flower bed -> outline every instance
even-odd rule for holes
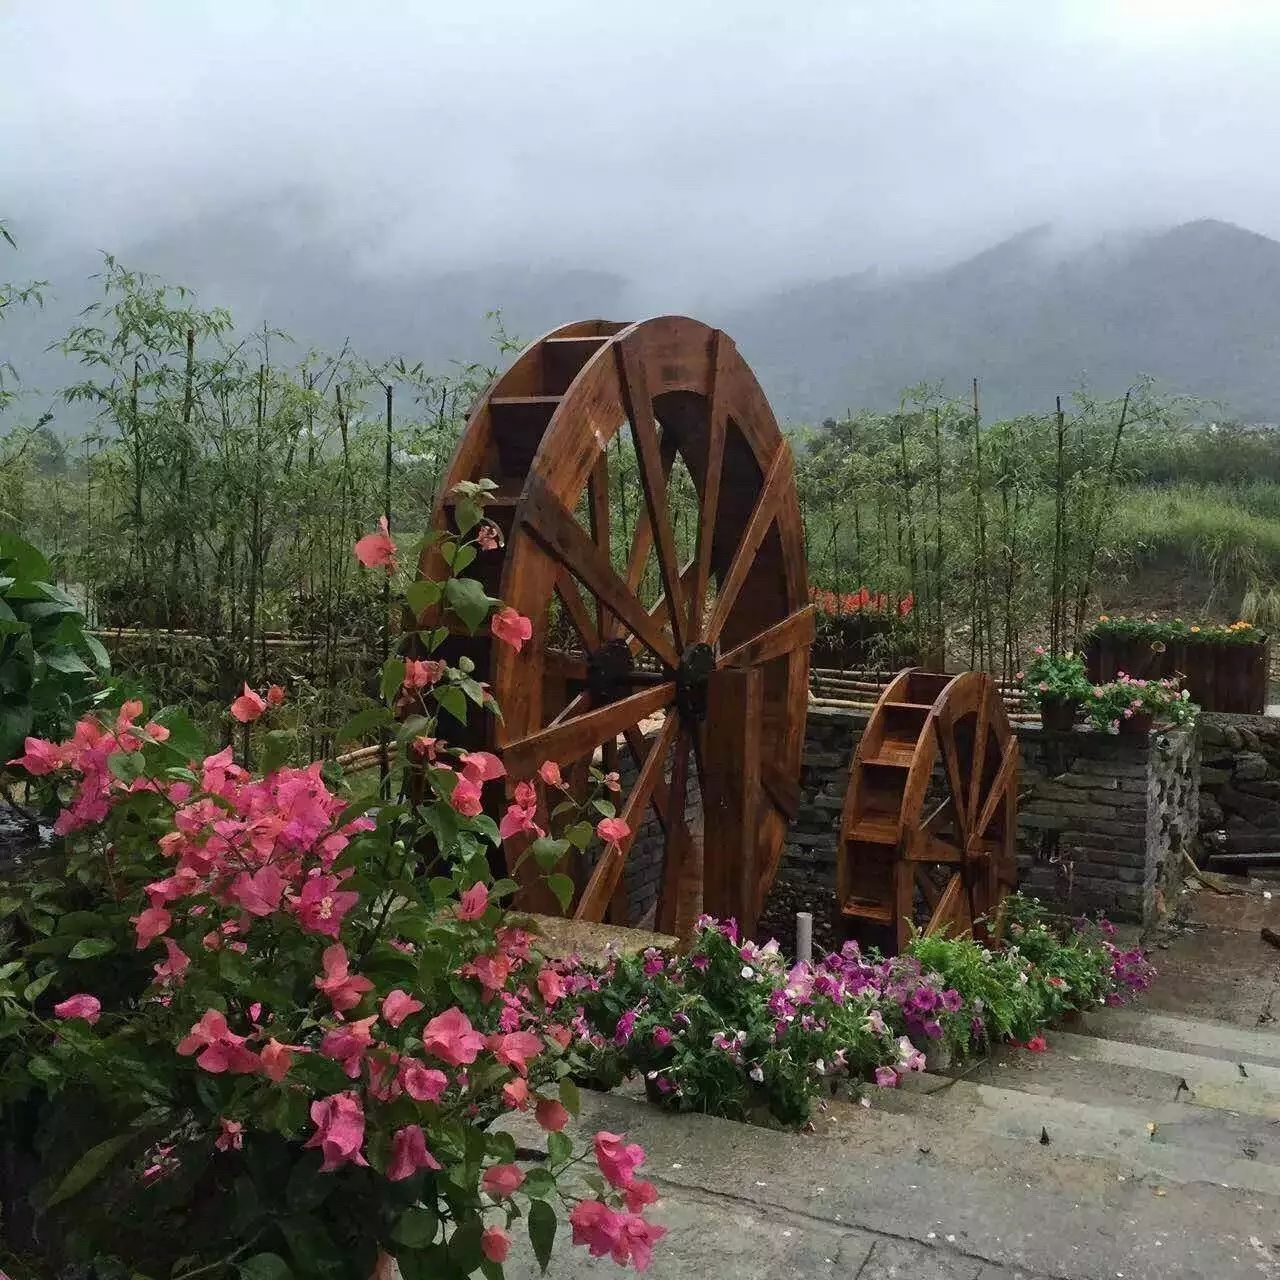
[[[596,970],[573,963],[562,967],[570,999],[580,1003],[589,1082],[611,1088],[631,1073],[642,1073],[650,1099],[667,1108],[794,1126],[806,1123],[816,1102],[841,1080],[860,1090],[868,1084],[892,1088],[906,1072],[923,1070],[930,1051],[960,1059],[1004,1040],[1044,1049],[1043,1030],[1064,1014],[1122,1000],[1148,986],[1155,972],[1138,950],[1123,951],[1110,942],[1115,930],[1104,920],[1057,925],[1036,901],[1015,897],[1006,900],[1007,945],[990,950],[967,938],[917,937],[903,955],[888,959],[862,953],[853,942],[815,963],[788,967],[775,942],[762,946],[739,940],[735,924],[703,918],[689,952],[669,955],[652,949],[642,955],[618,957]]]
[[[915,605],[911,594],[896,600],[863,587],[853,593],[840,593],[815,587],[809,591],[815,610],[816,629],[812,650],[813,661],[846,667],[871,664],[888,669],[916,662],[913,636],[905,625]]]
[[[64,743],[28,737],[20,765],[61,838],[53,850],[28,856],[0,885],[0,1265],[24,1276],[95,1268],[97,1277],[205,1277],[209,1280],[359,1280],[390,1275],[393,1258],[405,1280],[499,1274],[516,1225],[546,1268],[562,1210],[577,1244],[643,1270],[662,1231],[643,1215],[657,1193],[637,1174],[645,1153],[615,1134],[597,1133],[590,1151],[578,1154],[562,1131],[579,1102],[573,1076],[581,1072],[562,976],[540,957],[534,936],[502,907],[517,885],[489,874],[488,851],[519,838],[561,897],[573,887],[555,868],[569,848],[627,839],[599,773],[579,800],[556,797],[568,834],[557,838],[539,828],[540,788],[559,778],[553,761],[538,780],[514,783],[500,823],[484,813],[483,792],[505,785],[497,758],[448,746],[449,722],[492,713],[491,699],[466,666],[403,654],[383,668],[384,706],[369,709],[356,729],[394,728],[401,751],[422,763],[420,798],[352,805],[325,766],[287,764],[292,740],[269,724],[286,691],[245,689],[229,710],[258,748],[263,774],[240,767],[229,748],[211,753],[181,711],[146,716],[140,700],[83,717]],[[416,613],[434,593],[466,624],[518,649],[530,637],[530,623],[464,579],[409,587]],[[461,500],[449,562],[459,566],[494,544],[478,490]],[[511,1109],[529,1110],[546,1134],[546,1151],[530,1164],[491,1122]],[[385,524],[356,547],[362,563],[394,574],[398,552]],[[413,639],[430,654],[442,630]],[[385,794],[400,797],[403,776],[393,776]]]
[[[1265,632],[1243,621],[1228,625],[1143,620],[1102,615],[1086,640],[1086,658],[1090,677],[1097,685],[1111,682],[1121,671],[1139,679],[1156,680],[1180,676],[1194,701],[1206,711],[1261,713],[1267,704],[1269,673],[1269,639]]]

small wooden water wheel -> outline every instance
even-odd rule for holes
[[[994,680],[976,671],[953,676],[912,669],[898,673],[879,698],[856,750],[842,814],[837,869],[837,909],[846,933],[873,939],[886,933],[897,950],[906,945],[913,922],[931,932],[990,934],[998,929],[998,906],[1017,883],[1016,842],[1018,746]]]
[[[749,932],[775,873],[786,825],[798,804],[812,621],[791,455],[755,377],[725,334],[689,318],[666,317],[633,324],[588,321],[560,328],[528,347],[478,401],[444,479],[434,526],[447,529],[455,484],[490,477],[498,487],[485,512],[503,532],[503,549],[483,554],[466,571],[533,623],[533,639],[520,650],[458,627],[446,645],[452,659],[466,653],[491,686],[504,718],[485,717],[482,744],[503,756],[510,780],[529,778],[548,759],[581,785],[587,763],[624,774],[618,812],[635,834],[651,808],[662,832],[662,866],[657,878],[655,928],[687,935],[699,910],[738,918]],[[626,887],[630,840],[593,864],[567,868],[576,878],[572,915],[590,921],[638,924]],[[515,871],[520,846],[512,840],[506,849],[527,909],[559,912],[530,859]],[[419,572],[437,577],[440,565],[429,550]],[[698,793],[706,821],[692,818]],[[698,787],[691,801],[691,757]]]

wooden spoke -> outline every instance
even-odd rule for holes
[[[761,781],[765,791],[779,811],[789,820],[794,820],[799,811],[801,803],[801,790],[799,781],[790,771],[783,768],[780,762],[770,756],[761,761]]]
[[[697,534],[693,576],[689,591],[689,641],[695,642],[701,639],[710,573],[712,547],[718,510],[725,441],[725,414],[721,392],[724,378],[724,357],[728,341],[718,329],[713,336],[712,377],[708,408],[707,452]]]
[[[600,639],[597,627],[590,617],[575,581],[566,569],[561,568],[557,575],[556,592],[574,629],[577,633],[586,652],[590,653],[599,646]]]
[[[530,775],[546,760],[562,764],[586,757],[608,739],[614,738],[654,713],[672,705],[675,694],[675,682],[668,681],[554,725],[505,745],[503,753],[508,774],[518,779]]]
[[[572,697],[564,708],[550,721],[550,726],[555,726],[582,715],[590,709],[591,697],[590,692],[585,690]]]
[[[958,829],[963,831],[967,821],[965,780],[953,732],[953,725],[939,718],[936,724],[937,740],[943,759]]]
[[[977,817],[982,800],[982,782],[984,773],[989,721],[989,707],[987,698],[983,697],[978,700],[971,769],[966,797],[966,824],[971,834],[977,834],[972,825]]]
[[[759,549],[776,515],[782,498],[794,480],[790,448],[782,442],[770,465],[755,506],[747,522],[727,573],[719,588],[715,609],[707,631],[707,640],[714,644],[726,623]]]
[[[693,860],[693,840],[683,819],[688,779],[690,741],[688,732],[681,732],[675,743],[671,771],[671,781],[669,791],[668,813],[680,812],[680,828],[677,834],[668,828],[667,846],[655,913],[655,928],[662,933],[676,933],[681,903],[681,894]],[[700,911],[701,887],[699,882],[696,892]]]
[[[666,595],[671,604],[669,617],[677,653],[684,650],[685,622],[680,570],[667,505],[667,473],[662,466],[657,426],[644,369],[627,343],[620,343],[615,347],[624,405],[630,423],[639,461],[639,472],[650,524],[654,532],[660,572]]]
[[[622,581],[605,555],[552,493],[539,481],[531,479],[522,504],[523,517],[531,531],[545,549],[580,580],[656,654],[670,667],[678,666],[677,654],[633,591]]]
[[[588,677],[588,666],[585,660],[573,654],[567,654],[557,650],[548,650],[544,659],[547,671],[566,681],[585,682]]]
[[[718,666],[750,666],[764,663],[812,643],[815,623],[813,606],[806,606],[720,657]]]
[[[999,806],[1007,791],[1016,770],[1018,756],[1016,746],[1011,745],[1006,748],[980,814],[971,832],[971,838],[979,838],[984,836],[998,812]]]
[[[669,625],[669,601],[664,590],[648,611],[649,615],[657,625],[665,630]],[[682,581],[686,581],[692,576],[693,566],[691,561],[682,572]],[[632,636],[629,642],[633,652],[638,652],[641,645],[638,637]]]
[[[606,449],[601,455],[588,481],[588,499],[591,537],[607,559],[611,560],[608,454]],[[597,624],[600,635],[604,635],[608,613],[603,601],[597,596]]]
[[[628,835],[615,845],[607,848],[594,869],[574,913],[574,919],[593,921],[602,919],[606,905],[612,898],[621,878],[627,855],[637,834],[654,789],[662,774],[667,755],[679,726],[679,716],[673,712],[666,717],[662,729],[653,739],[621,815],[629,830]]]

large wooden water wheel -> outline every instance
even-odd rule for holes
[[[587,764],[624,775],[618,812],[635,834],[651,810],[663,835],[653,923],[661,930],[686,934],[700,910],[737,918],[750,930],[774,875],[787,822],[797,807],[812,621],[791,455],[756,379],[726,335],[689,318],[666,317],[633,324],[588,321],[559,328],[526,349],[478,402],[444,479],[435,527],[447,529],[455,484],[489,477],[499,486],[485,513],[503,530],[504,547],[480,556],[467,572],[533,623],[533,639],[520,650],[459,628],[447,643],[453,657],[466,653],[491,685],[504,718],[485,717],[483,744],[502,755],[511,780],[531,777],[549,759],[581,783]],[[579,919],[637,924],[645,894],[626,891],[630,839],[607,857],[568,868],[577,880],[571,912]],[[558,910],[527,858],[516,872],[529,910]],[[433,577],[441,566],[428,551],[419,572]],[[521,847],[508,841],[507,858],[513,869]],[[704,821],[692,811],[700,795]]]
[[[973,672],[952,676],[910,669],[896,675],[877,702],[855,753],[841,821],[837,871],[837,908],[848,933],[887,939],[898,950],[907,943],[913,923],[928,933],[943,931],[983,936],[997,929],[1000,903],[1017,884],[1016,841],[1018,746],[996,685],[989,675]]]

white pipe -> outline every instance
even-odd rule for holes
[[[797,912],[796,917],[796,959],[798,963],[811,963],[812,957],[813,915],[808,912]]]

